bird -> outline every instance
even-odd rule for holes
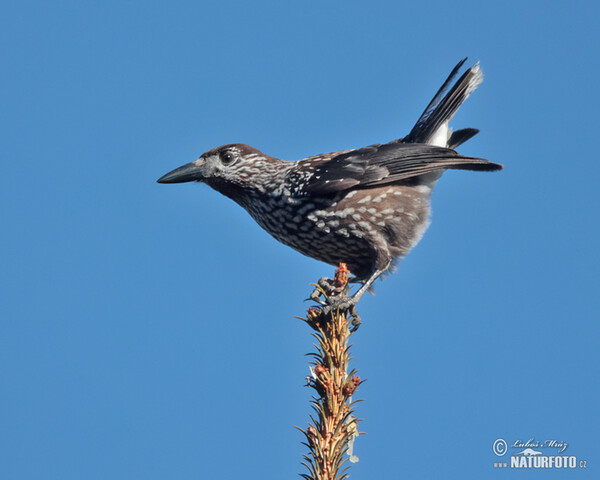
[[[484,76],[478,62],[469,68],[456,80],[467,58],[456,65],[407,135],[387,143],[315,155],[296,161],[286,161],[268,155],[247,144],[228,144],[206,151],[196,160],[173,170],[158,179],[163,184],[190,182],[204,183],[236,202],[247,211],[258,224],[278,241],[309,257],[333,265],[345,263],[360,286],[352,296],[336,302],[346,308],[355,308],[356,303],[381,275],[392,270],[397,261],[406,256],[420,240],[429,225],[431,197],[435,184],[447,169],[482,171],[502,170],[503,166],[485,159],[461,155],[454,150],[478,133],[479,129],[467,128],[452,131],[449,122],[462,104],[482,82]]]

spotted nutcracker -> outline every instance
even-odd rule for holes
[[[448,89],[464,63],[465,58],[457,64],[408,135],[385,144],[377,144],[358,149],[319,154],[297,161],[284,161],[267,155],[246,144],[228,144],[208,151],[195,160],[160,177],[158,183],[203,182],[245,208],[258,224],[276,239],[307,256],[334,265],[344,262],[362,285],[352,297],[344,300],[346,308],[353,307],[379,276],[390,268],[395,260],[408,254],[421,238],[429,223],[431,192],[437,181],[446,169],[488,171],[501,170],[502,165],[480,158],[461,156],[454,149],[478,133],[478,129],[468,128],[452,132],[448,124],[461,105],[482,81],[483,77],[479,64],[472,66]]]

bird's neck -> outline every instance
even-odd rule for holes
[[[245,197],[247,196],[246,188],[240,185],[220,179],[210,179],[206,181],[209,186],[218,192],[233,200],[238,203]]]
[[[213,178],[207,179],[206,183],[220,193],[230,198],[245,208],[248,206],[248,202],[252,202],[259,198],[266,199],[270,197],[277,197],[283,194],[283,190],[287,184],[286,178],[296,162],[289,162],[269,157],[262,157],[254,162],[252,166],[248,168],[244,175],[240,175],[233,181],[228,179],[220,178]]]

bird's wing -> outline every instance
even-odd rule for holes
[[[451,149],[416,143],[389,143],[382,145],[374,145],[336,155],[313,166],[314,170],[304,186],[303,191],[312,194],[328,194],[356,187],[370,187],[393,183],[441,169],[456,169],[492,171],[502,169],[501,165],[479,158],[461,156]]]

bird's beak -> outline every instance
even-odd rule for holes
[[[166,174],[157,180],[158,183],[182,183],[196,181],[202,181],[204,178],[204,160],[200,159],[182,166]]]

